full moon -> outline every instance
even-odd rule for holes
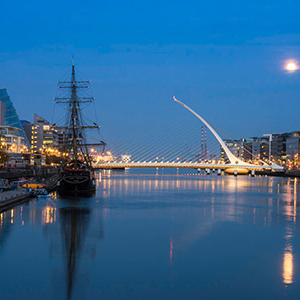
[[[297,64],[294,62],[290,62],[285,65],[285,69],[289,72],[293,72],[297,70],[298,68]]]

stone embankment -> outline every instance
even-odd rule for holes
[[[0,178],[2,178],[10,180],[18,180],[23,177],[27,178],[32,177],[47,178],[57,174],[59,169],[54,167],[29,167],[31,168],[19,169],[0,169]]]
[[[300,177],[300,170],[287,170],[283,172],[261,171],[256,171],[255,174],[258,175],[263,175],[279,177]]]
[[[42,167],[38,168],[33,166],[32,168],[20,169],[0,169],[0,178],[7,179],[11,181],[16,180],[23,178],[28,178],[32,177],[41,179],[41,183],[46,185],[49,192],[55,189],[58,175],[58,168],[50,167]],[[6,191],[0,193],[0,212],[7,209],[25,202],[33,196],[33,192],[29,191],[24,188],[17,188],[19,189]]]
[[[288,170],[287,172],[286,170],[286,175],[290,177],[300,177],[300,170]]]
[[[0,212],[10,208],[14,206],[22,203],[25,202],[33,196],[33,192],[31,191],[27,191],[27,190],[23,188],[19,188],[19,189],[7,191],[0,193]]]

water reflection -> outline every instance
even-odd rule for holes
[[[284,251],[283,270],[283,282],[286,284],[292,284],[293,282],[293,256],[292,247],[293,246],[289,245],[285,247]]]
[[[221,189],[227,193],[246,192],[262,192],[274,194],[290,193],[295,191],[299,185],[298,179],[282,178],[276,178],[256,177],[254,178],[246,176],[237,177],[223,176],[209,176],[194,174],[192,176],[180,175],[159,175],[147,174],[142,176],[135,174],[125,174],[112,173],[111,171],[107,171],[102,174],[100,172],[96,177],[96,184],[101,194],[106,198],[112,195],[124,195],[134,192],[149,190],[171,190],[178,189],[182,190],[199,189],[204,192],[208,191],[213,193]]]
[[[80,267],[80,262],[81,258],[84,259],[85,263],[83,267],[85,276],[88,276],[89,270],[87,262],[89,260],[93,260],[96,256],[98,242],[104,238],[103,219],[103,210],[101,209],[94,212],[90,206],[89,200],[83,203],[74,203],[60,199],[57,200],[63,207],[57,208],[62,242],[62,252],[64,260],[65,270],[66,296],[68,300],[72,299],[73,291],[77,283],[78,270]],[[54,220],[56,219],[51,217],[51,209],[50,211],[50,220]],[[79,281],[83,279],[80,277]]]
[[[282,218],[282,210],[296,222],[297,208],[300,204],[297,200],[297,189],[299,186],[297,180],[291,184],[292,180],[283,178],[271,178],[259,177],[253,178],[245,176],[236,178],[225,176],[220,177],[214,176],[182,176],[166,175],[162,176],[150,175],[138,176],[134,174],[124,175],[115,174],[112,176],[110,172],[108,176],[98,176],[97,183],[98,188],[97,195],[102,198],[111,200],[117,198],[119,202],[126,202],[127,207],[139,203],[143,200],[143,204],[148,203],[152,206],[158,203],[163,206],[186,205],[190,205],[199,207],[204,205],[204,213],[210,208],[210,217],[225,221],[244,222],[249,220],[249,216],[252,216],[251,221],[254,224],[268,226],[272,222],[276,222],[278,217]],[[138,199],[134,197],[140,196],[146,194],[150,196],[149,201],[145,201],[145,197]],[[177,197],[170,198],[170,194],[174,193],[174,191],[178,191]],[[199,196],[194,197],[194,191]],[[294,207],[289,206],[292,201]],[[107,209],[109,212],[109,204]]]
[[[105,198],[112,198],[122,195],[123,197],[151,191],[153,192],[151,199],[153,205],[157,205],[156,198],[162,198],[163,192],[173,190],[185,191],[198,190],[205,194],[199,194],[197,202],[189,202],[188,193],[184,198],[172,199],[172,206],[177,202],[184,210],[185,204],[197,206],[198,222],[179,234],[171,234],[169,244],[169,260],[172,265],[174,258],[174,246],[176,243],[176,253],[181,253],[193,245],[201,238],[210,234],[219,222],[226,222],[251,223],[256,226],[270,226],[275,223],[288,224],[283,247],[282,277],[284,284],[292,284],[294,273],[293,235],[296,228],[290,227],[290,222],[297,223],[297,210],[300,205],[298,201],[299,183],[297,179],[286,178],[244,177],[235,178],[231,177],[180,176],[164,175],[146,175],[139,179],[134,173],[126,176],[108,173],[109,175],[98,178],[99,193]],[[168,204],[167,196],[162,199],[164,205]],[[159,191],[158,197],[155,191]]]
[[[85,259],[84,269],[86,277],[88,274],[88,270],[86,262],[95,258],[99,241],[104,238],[103,216],[104,212],[100,204],[94,212],[89,202],[84,200],[70,201],[59,199],[54,195],[52,199],[47,199],[42,207],[35,199],[29,203],[6,211],[0,214],[0,246],[4,247],[9,234],[13,227],[24,226],[26,225],[35,227],[41,224],[45,238],[48,242],[49,257],[54,260],[58,257],[62,259],[61,271],[57,273],[57,269],[53,270],[54,285],[53,290],[57,289],[58,286],[64,285],[63,289],[67,299],[72,299],[73,291],[77,283],[77,277],[81,259]],[[63,281],[58,274],[64,274]]]
[[[91,213],[90,209],[67,207],[59,209],[59,212],[61,224],[61,229],[62,241],[65,253],[66,265],[66,273],[67,295],[67,299],[71,299],[72,294],[73,286],[75,282],[76,274],[76,270],[80,254],[84,248],[84,239],[87,233]]]
[[[173,240],[171,235],[170,240],[170,251],[169,255],[170,259],[170,263],[172,263],[173,255]]]
[[[284,211],[286,218],[286,226],[285,241],[283,259],[283,271],[282,275],[284,284],[289,285],[293,283],[294,271],[294,265],[293,242],[295,230],[295,226],[297,221],[297,207],[300,205],[297,201],[297,191],[299,182],[296,177],[293,182],[289,179],[287,183],[287,190],[288,198],[285,207]]]
[[[283,283],[288,285],[293,283],[294,264],[293,249],[294,227],[293,229],[294,224],[292,223],[290,219],[288,219],[288,222],[286,227],[285,242],[284,250],[283,263],[283,275],[282,273],[283,279]]]
[[[97,176],[97,196],[88,200],[80,198],[77,202],[54,198],[36,201],[9,210],[0,214],[0,249],[8,253],[0,262],[7,268],[6,261],[13,261],[15,257],[23,254],[18,252],[16,245],[24,232],[28,234],[22,242],[28,246],[32,241],[28,237],[40,234],[32,245],[32,249],[44,243],[45,253],[39,248],[46,270],[37,269],[50,283],[50,294],[59,291],[58,299],[115,299],[119,296],[113,293],[114,286],[118,286],[124,295],[123,299],[130,299],[130,293],[126,288],[133,284],[137,286],[137,298],[143,299],[142,291],[146,290],[152,299],[157,298],[150,292],[157,286],[161,286],[163,291],[168,291],[165,298],[187,298],[184,294],[177,295],[168,284],[170,271],[174,286],[181,286],[182,290],[186,290],[185,282],[189,281],[189,288],[192,292],[193,299],[200,298],[208,299],[215,291],[208,288],[218,281],[218,289],[227,291],[224,282],[235,285],[243,291],[248,285],[257,286],[262,289],[271,285],[288,290],[297,290],[299,257],[299,235],[297,231],[299,220],[299,181],[281,178],[196,176],[158,175],[112,174]],[[36,267],[26,258],[14,268],[18,273],[20,265],[29,272]],[[90,297],[81,297],[80,293],[86,287],[99,293]],[[104,240],[104,223],[108,237]],[[206,295],[200,294],[206,289],[211,293]],[[269,299],[280,299],[275,293]],[[226,295],[228,299],[233,299],[228,291]],[[102,239],[101,254],[98,248]],[[276,278],[271,277],[276,269]],[[221,299],[219,295],[210,299]],[[228,272],[233,279],[229,282]],[[156,297],[161,290],[157,289]],[[154,282],[153,286],[148,282]]]
[[[56,207],[53,207],[48,204],[43,208],[42,215],[42,224],[51,224],[56,222]]]

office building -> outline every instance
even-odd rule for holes
[[[20,129],[19,133],[24,139],[25,144],[29,149],[30,145],[29,142],[27,138],[22,125],[19,119],[19,117],[14,106],[14,105],[9,96],[6,89],[0,89],[0,125],[3,125]],[[3,117],[4,115],[4,119],[3,121]]]

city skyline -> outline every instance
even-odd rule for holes
[[[279,1],[271,2],[240,3],[232,0],[226,4],[217,1],[218,10],[209,2],[190,1],[185,5],[170,5],[165,1],[140,4],[135,1],[126,4],[120,1],[109,4],[90,3],[90,6],[83,6],[78,2],[72,2],[74,9],[69,9],[68,2],[59,4],[61,9],[57,10],[58,2],[47,8],[35,1],[13,8],[12,3],[4,3],[6,11],[14,10],[14,14],[5,15],[0,22],[3,43],[0,53],[0,87],[7,89],[18,110],[21,119],[32,119],[32,107],[36,112],[52,122],[54,109],[53,99],[56,94],[56,83],[70,70],[72,54],[79,70],[91,81],[99,123],[105,136],[112,137],[116,140],[129,132],[136,134],[140,128],[151,126],[154,131],[161,132],[152,119],[162,119],[169,123],[181,118],[184,113],[171,101],[174,95],[192,107],[211,123],[220,126],[236,137],[260,136],[264,133],[279,133],[299,130],[300,111],[292,109],[297,106],[300,97],[299,72],[290,73],[284,70],[284,64],[291,59],[299,61],[299,32],[298,7],[291,0],[283,6]],[[56,24],[56,17],[62,23]]]
[[[0,291],[1,299],[90,300],[230,299],[298,299],[300,292],[298,267],[300,263],[300,243],[298,226],[300,222],[300,44],[300,3],[296,0],[242,0],[137,1],[28,0],[2,2],[0,24],[0,241]]]

